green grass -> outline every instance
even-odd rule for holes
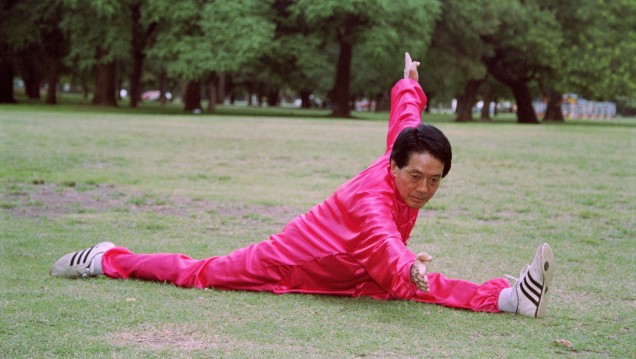
[[[197,258],[226,254],[232,249],[268,238],[294,216],[305,211],[367,165],[384,150],[386,115],[361,114],[354,120],[329,119],[324,112],[289,112],[273,109],[245,112],[223,107],[218,115],[160,114],[158,110],[99,110],[75,104],[56,107],[26,105],[0,106],[0,352],[2,357],[443,357],[635,357],[636,238],[636,120],[525,126],[506,120],[484,123],[456,124],[447,115],[424,116],[446,132],[454,147],[453,168],[436,196],[421,213],[409,245],[414,252],[425,250],[436,257],[431,270],[479,282],[508,273],[516,275],[542,241],[551,243],[559,266],[547,319],[537,320],[511,315],[475,313],[419,303],[319,296],[183,289],[160,283],[98,279],[73,281],[48,277],[48,268],[61,255],[106,239],[140,252],[181,252]],[[559,338],[573,342],[571,349],[555,343]]]

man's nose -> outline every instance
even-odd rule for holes
[[[428,184],[428,180],[426,178],[419,182],[416,188],[416,190],[420,193],[424,194],[428,194],[429,190]]]

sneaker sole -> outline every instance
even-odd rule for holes
[[[543,286],[541,294],[541,298],[538,305],[536,313],[536,318],[541,318],[545,316],[549,302],[550,294],[547,292],[551,291],[551,284],[555,268],[554,267],[554,258],[553,253],[550,246],[546,243],[544,243],[541,248],[542,262]]]

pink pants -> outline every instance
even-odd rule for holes
[[[165,282],[181,287],[211,288],[230,290],[266,291],[278,294],[287,293],[299,293],[373,297],[377,299],[392,299],[391,296],[371,281],[360,282],[352,288],[349,284],[343,286],[341,282],[334,282],[333,289],[326,288],[322,279],[320,288],[310,283],[320,274],[308,273],[307,269],[299,270],[285,266],[262,267],[260,258],[253,258],[254,251],[250,250],[250,246],[233,252],[225,256],[196,260],[181,254],[160,253],[156,254],[135,254],[123,247],[116,247],[106,252],[102,259],[102,268],[105,275],[117,279],[125,279],[132,278],[142,280]],[[480,285],[467,281],[447,278],[438,273],[428,273],[430,293],[418,291],[410,300],[476,311],[499,312],[498,297],[502,289],[510,287],[508,281],[502,278],[492,279]],[[290,273],[294,273],[295,279],[289,280]]]

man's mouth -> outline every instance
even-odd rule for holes
[[[428,199],[426,197],[422,198],[413,196],[410,197],[416,202],[424,202]]]

